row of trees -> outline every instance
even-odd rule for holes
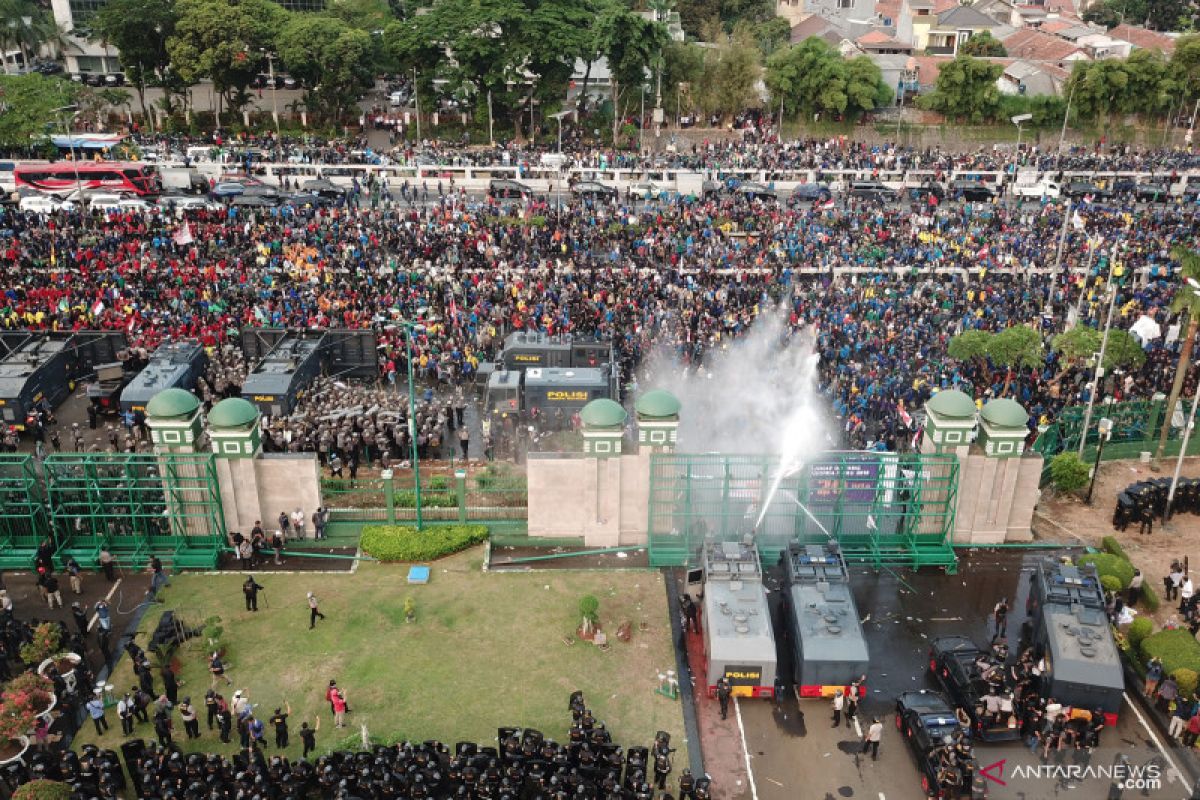
[[[1177,113],[1200,97],[1200,36],[1186,36],[1179,39],[1170,58],[1155,50],[1136,49],[1128,58],[1076,62],[1060,97],[1027,97],[1003,95],[995,85],[1003,70],[1002,65],[963,54],[942,66],[934,91],[920,100],[923,105],[956,121],[976,123],[1002,121],[1017,113],[1033,113],[1032,127],[1059,125],[1066,110],[1066,98],[1070,98],[1073,118],[1106,126],[1117,116],[1135,115],[1146,121],[1160,120]]]
[[[268,58],[277,58],[276,65],[303,82],[308,94],[307,106],[317,116],[336,123],[344,119],[385,62],[386,50],[372,31],[392,17],[392,11],[383,0],[333,0],[324,13],[292,13],[270,0],[112,0],[88,21],[88,35],[118,49],[123,71],[138,93],[142,109],[146,113],[145,90],[150,85],[164,89],[163,111],[170,115],[187,87],[203,79],[211,80],[224,108],[234,110],[249,102],[249,87],[257,75],[268,71]]]

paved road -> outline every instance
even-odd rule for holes
[[[921,800],[925,797],[913,758],[894,727],[894,698],[902,691],[936,688],[926,672],[928,642],[934,637],[960,632],[985,643],[989,637],[987,619],[994,604],[1002,595],[1011,599],[1010,631],[1019,630],[1024,616],[1026,578],[1033,562],[1048,552],[978,551],[965,556],[958,576],[946,576],[937,571],[895,573],[861,568],[852,570],[855,597],[871,649],[870,690],[859,714],[865,724],[875,714],[886,724],[878,762],[858,755],[858,733],[844,725],[834,730],[827,701],[790,699],[780,710],[768,702],[748,701],[740,705],[754,788],[734,796],[764,800],[863,798],[867,800]],[[1108,797],[1109,781],[1094,778],[1061,786],[1052,778],[1012,777],[1015,765],[1037,765],[1037,759],[1022,745],[977,745],[976,753],[982,767],[1005,759],[1003,767],[992,771],[1007,784],[989,783],[991,800],[1035,800],[1065,796],[1088,800]],[[1137,712],[1127,704],[1114,731],[1106,731],[1100,749],[1093,755],[1091,764],[1110,765],[1119,752],[1127,753],[1135,766],[1160,757],[1148,730],[1139,722]],[[1179,800],[1190,793],[1174,780],[1148,793],[1125,791],[1123,798],[1143,797]]]

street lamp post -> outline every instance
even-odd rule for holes
[[[1065,108],[1056,157],[1055,167],[1058,172],[1061,162],[1061,155],[1064,144],[1070,111],[1075,91],[1079,87],[1077,82],[1072,88]]]
[[[417,142],[420,143],[421,139],[421,120],[419,100],[419,89],[417,68],[413,68],[413,91],[415,110],[417,133]]]
[[[410,440],[410,456],[413,464],[414,480],[414,491],[416,511],[416,526],[418,531],[423,530],[423,519],[421,503],[421,490],[418,452],[416,438],[415,409],[415,392],[412,351],[412,340],[413,330],[417,327],[413,322],[402,321],[398,324],[404,327],[407,369],[408,393],[408,429]]]
[[[84,201],[82,184],[78,166],[78,159],[73,138],[70,127],[70,122],[80,113],[77,105],[72,104],[53,109],[51,113],[72,112],[71,117],[62,116],[64,133],[67,137],[72,159],[74,175],[76,180],[77,202],[82,209]]]
[[[1100,382],[1104,375],[1104,367],[1103,362],[1110,333],[1113,314],[1117,292],[1112,280],[1116,254],[1115,245],[1110,258],[1107,285],[1109,297],[1109,304],[1100,349],[1096,357],[1096,362],[1093,372],[1093,383],[1085,413],[1081,438],[1078,450],[1078,455],[1082,456],[1086,443],[1091,418],[1095,403],[1096,397],[1100,390]]]
[[[1015,184],[1016,180],[1022,135],[1023,131],[1023,123],[1032,119],[1032,114],[1027,113],[1025,114],[1016,115],[1011,118],[1012,123],[1018,127],[1018,138],[1014,152],[1011,183]]]
[[[1185,423],[1184,432],[1178,457],[1169,489],[1164,517],[1164,523],[1170,519],[1173,501],[1176,491],[1194,422],[1197,412],[1197,406],[1200,401],[1200,388],[1197,388],[1193,400],[1191,410]],[[1191,290],[1195,295],[1200,296],[1200,283],[1190,278],[1189,282],[1192,286]],[[1173,408],[1168,412],[1173,414]]]
[[[281,153],[281,138],[275,79],[273,64],[274,54],[268,50],[262,49],[268,61],[268,75],[271,86],[272,110],[272,114],[276,135],[276,150]]]
[[[1102,418],[1098,425],[1100,436],[1088,490],[1085,501],[1086,505],[1091,505],[1093,492],[1096,479],[1101,461],[1101,457],[1104,444],[1111,435],[1113,424],[1112,420],[1108,418]]]

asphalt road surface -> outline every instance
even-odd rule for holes
[[[948,576],[933,570],[897,573],[858,567],[851,570],[855,598],[869,644],[871,667],[868,676],[869,693],[859,712],[864,728],[875,715],[885,724],[878,762],[860,754],[860,732],[845,725],[833,729],[829,701],[788,699],[780,709],[768,701],[743,701],[738,706],[751,778],[740,797],[767,800],[859,798],[863,800],[921,800],[926,797],[913,756],[894,726],[894,700],[903,691],[937,688],[927,673],[928,642],[940,635],[967,634],[983,645],[990,639],[989,618],[993,606],[1003,595],[1010,599],[1009,632],[1015,635],[1023,622],[1028,574],[1037,559],[1054,556],[1054,551],[992,551],[964,552],[958,575]],[[1025,746],[1017,744],[975,746],[978,764],[999,780],[987,782],[989,800],[1037,800],[1062,797],[1108,799],[1111,781],[1094,777],[1070,782],[1014,772],[1014,766],[1030,767],[1041,763]],[[1127,789],[1118,797],[1180,800],[1191,795],[1156,744],[1157,735],[1139,721],[1139,713],[1127,701],[1115,730],[1105,730],[1101,747],[1090,757],[1092,766],[1111,765],[1119,753],[1128,754],[1132,765],[1161,765],[1162,783],[1160,788]],[[779,657],[790,662],[785,651]]]

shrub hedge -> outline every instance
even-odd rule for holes
[[[1120,581],[1115,575],[1106,574],[1100,577],[1101,587],[1107,592],[1120,592],[1122,588]]]
[[[1095,553],[1082,556],[1075,560],[1078,565],[1094,565],[1098,575],[1102,578],[1107,575],[1114,576],[1120,583],[1120,588],[1126,588],[1132,580],[1134,569],[1130,561],[1109,553]]]
[[[1200,643],[1185,629],[1162,630],[1144,638],[1141,643],[1141,653],[1145,660],[1156,657],[1162,661],[1164,673],[1171,674],[1180,669],[1185,669],[1200,673]]]
[[[436,491],[428,491],[423,489],[421,495],[421,506],[432,508],[449,508],[457,506],[457,499],[455,495]],[[394,493],[394,503],[397,508],[416,508],[416,496],[414,490],[401,490]]]
[[[363,528],[360,546],[365,553],[383,562],[404,562],[427,561],[449,555],[486,540],[488,535],[488,527],[480,525],[452,526],[433,526],[419,532],[412,526],[388,525],[370,525]]]
[[[1126,632],[1126,635],[1136,652],[1140,652],[1140,648],[1143,641],[1153,633],[1153,621],[1147,617],[1139,616],[1133,620]]]
[[[1144,582],[1141,592],[1141,601],[1148,612],[1152,613],[1157,611],[1160,606],[1160,600],[1154,587],[1148,582]]]
[[[37,779],[24,784],[17,788],[12,795],[12,800],[68,800],[71,796],[71,788],[65,783],[41,779]]]
[[[1173,671],[1172,675],[1175,679],[1178,687],[1179,697],[1190,697],[1195,694],[1200,677],[1196,671],[1192,669],[1183,668]]]
[[[1119,557],[1128,561],[1130,560],[1119,541],[1113,536],[1109,535],[1102,538],[1101,543],[1103,551]]]

